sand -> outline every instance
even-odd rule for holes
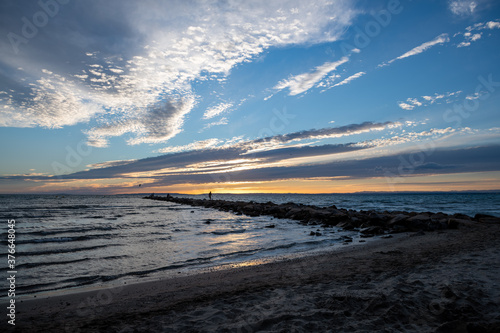
[[[18,305],[15,331],[22,332],[293,332],[500,332],[500,224],[471,223],[460,225],[459,230],[451,230],[400,234],[393,238],[374,241],[361,246],[347,245],[335,252],[275,263],[213,272],[94,291],[24,301]]]

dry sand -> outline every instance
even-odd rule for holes
[[[500,224],[471,223],[456,230],[398,235],[394,238],[375,241],[362,246],[347,246],[331,253],[276,263],[207,273],[184,277],[124,286],[119,288],[22,301],[18,306],[16,331],[21,332],[291,332],[500,332]]]

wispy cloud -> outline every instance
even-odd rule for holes
[[[214,126],[227,125],[228,123],[228,119],[226,117],[222,117],[220,120],[206,124],[201,131],[208,129]]]
[[[445,33],[438,36],[432,40],[424,43],[416,47],[396,58],[389,61],[388,63],[391,63],[397,60],[399,60],[413,56],[417,55],[424,52],[433,46],[446,43],[450,41],[448,34]]]
[[[174,147],[169,147],[159,150],[159,152],[167,153],[193,150],[209,148],[238,148],[244,154],[254,153],[258,151],[264,151],[283,148],[292,143],[310,140],[326,139],[331,138],[337,138],[375,131],[379,131],[390,128],[395,128],[403,126],[400,122],[387,122],[381,123],[366,122],[359,124],[353,124],[342,126],[307,130],[268,137],[251,140],[244,140],[240,136],[226,141],[218,139],[212,139],[199,141],[186,145]]]
[[[412,110],[417,107],[424,106],[428,106],[433,104],[438,103],[442,100],[446,103],[451,103],[456,100],[456,99],[463,91],[455,91],[457,92],[436,93],[433,95],[425,95],[418,98],[408,98],[403,102],[398,102],[398,106],[402,109],[407,110]]]
[[[278,90],[289,89],[289,95],[297,95],[305,92],[313,87],[319,82],[327,75],[331,72],[337,69],[337,67],[349,61],[349,57],[342,57],[341,59],[335,62],[327,62],[317,67],[313,71],[306,73],[300,74],[289,78],[278,83],[274,88],[274,89]]]
[[[203,116],[203,119],[210,119],[228,111],[234,105],[231,103],[221,103],[217,105],[206,110]]]
[[[159,152],[164,153],[176,153],[184,151],[200,150],[213,148],[217,146],[222,142],[220,139],[213,138],[205,140],[194,142],[187,145],[180,146],[166,147],[159,150]]]
[[[339,86],[347,84],[356,79],[366,74],[365,72],[359,72],[350,76],[338,83],[333,85],[333,86],[326,88],[328,89]]]

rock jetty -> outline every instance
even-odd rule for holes
[[[238,201],[212,200],[174,197],[170,195],[166,197],[151,195],[144,198],[154,200],[167,201],[186,205],[217,209],[221,211],[231,212],[240,215],[244,214],[252,217],[264,215],[282,219],[291,219],[307,225],[318,225],[324,227],[338,227],[348,230],[359,229],[362,235],[370,236],[382,234],[417,231],[430,231],[448,229],[455,229],[462,225],[470,225],[474,223],[500,223],[500,218],[483,214],[476,214],[473,218],[463,214],[450,214],[426,212],[386,211],[381,212],[373,211],[339,209],[334,205],[327,207],[320,207],[293,203],[277,204],[272,202],[260,203],[252,201],[248,202]]]

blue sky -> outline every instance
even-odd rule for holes
[[[0,128],[1,147],[0,192],[5,193],[91,193],[172,192],[200,193],[215,192],[314,192],[485,190],[500,189],[500,109],[500,4],[494,0],[420,1],[140,1],[72,1],[68,0],[12,1],[0,3]]]

